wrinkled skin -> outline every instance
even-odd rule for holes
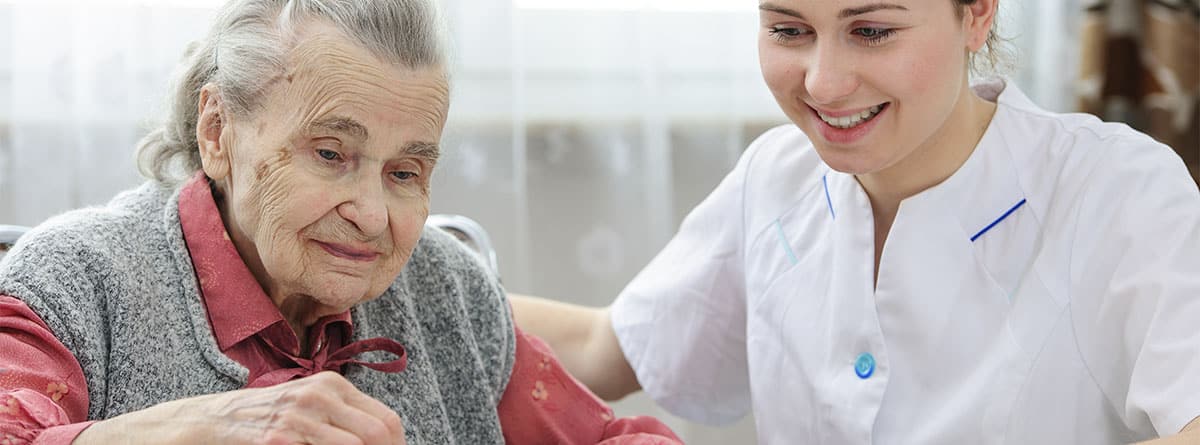
[[[447,82],[441,68],[413,70],[384,63],[328,27],[310,23],[287,56],[287,69],[273,80],[263,105],[250,113],[233,113],[214,84],[202,89],[197,134],[204,172],[215,182],[222,219],[240,255],[303,342],[308,327],[322,316],[339,313],[382,294],[400,273],[416,245],[428,212],[430,176],[437,160],[437,149],[448,106]],[[325,372],[267,388],[246,389],[167,402],[95,423],[76,438],[75,444],[147,443],[162,444],[404,444],[404,429],[399,416],[382,403],[359,391],[341,375]]]
[[[289,68],[274,83],[262,108],[249,118],[228,113],[215,87],[205,87],[203,114],[220,113],[220,131],[207,127],[208,149],[202,150],[204,170],[217,184],[222,217],[242,258],[299,335],[320,317],[342,312],[354,305],[381,295],[399,274],[415,246],[428,213],[430,177],[437,159],[437,144],[446,118],[448,89],[441,69],[411,70],[387,65],[330,30],[317,31],[291,52]]]
[[[96,423],[82,432],[72,444],[78,445],[97,444],[329,444],[402,445],[406,443],[401,418],[382,403],[362,393],[340,375],[329,371],[270,387],[239,390],[172,401]]]

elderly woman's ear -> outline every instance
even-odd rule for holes
[[[223,144],[222,136],[226,129],[227,117],[219,90],[214,84],[207,84],[201,89],[198,102],[199,111],[196,132],[197,141],[203,170],[208,177],[214,180],[224,179],[230,172],[230,158],[231,154],[228,147]]]

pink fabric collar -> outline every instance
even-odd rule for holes
[[[349,311],[321,318],[310,330],[310,344],[318,345],[310,358],[303,357],[298,340],[278,309],[266,294],[242,259],[225,228],[208,179],[203,172],[199,172],[183,186],[179,198],[179,211],[183,234],[197,275],[202,299],[219,348],[228,354],[232,348],[254,337],[262,340],[263,351],[275,365],[264,364],[268,369],[255,370],[256,363],[242,363],[252,370],[250,387],[271,385],[325,370],[338,371],[349,362],[385,372],[400,372],[406,367],[406,356],[403,346],[389,338],[374,338],[351,343],[353,327]],[[368,363],[352,359],[359,353],[376,350],[386,351],[396,355],[399,359],[381,363]]]

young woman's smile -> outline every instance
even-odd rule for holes
[[[832,144],[848,145],[857,143],[869,135],[879,121],[884,118],[889,108],[890,103],[886,102],[865,108],[838,110],[833,110],[815,107],[811,105],[808,106],[814,121],[812,125],[817,128],[823,138]]]
[[[933,175],[921,183],[935,182],[950,173],[969,153],[979,122],[988,118],[973,109],[983,107],[969,90],[967,71],[972,33],[966,16],[959,16],[954,6],[943,1],[837,2],[810,0],[768,0],[760,2],[760,59],[764,80],[789,118],[808,135],[822,159],[835,170],[858,175],[908,176],[911,172]],[[940,167],[935,173],[928,162],[905,162],[906,160],[937,159]]]

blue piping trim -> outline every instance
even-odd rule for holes
[[[1023,199],[1011,208],[1001,216],[983,229],[970,238],[971,243],[975,241],[980,237],[998,224],[1009,216],[1026,203],[1026,199]]]
[[[776,220],[775,225],[778,237],[784,249],[787,254],[788,258],[792,264],[798,264],[798,259],[791,247],[784,233],[780,220]]]
[[[827,177],[827,173],[822,178],[823,182],[829,210],[830,210],[831,216],[836,221],[836,214],[833,208],[828,186]]]

